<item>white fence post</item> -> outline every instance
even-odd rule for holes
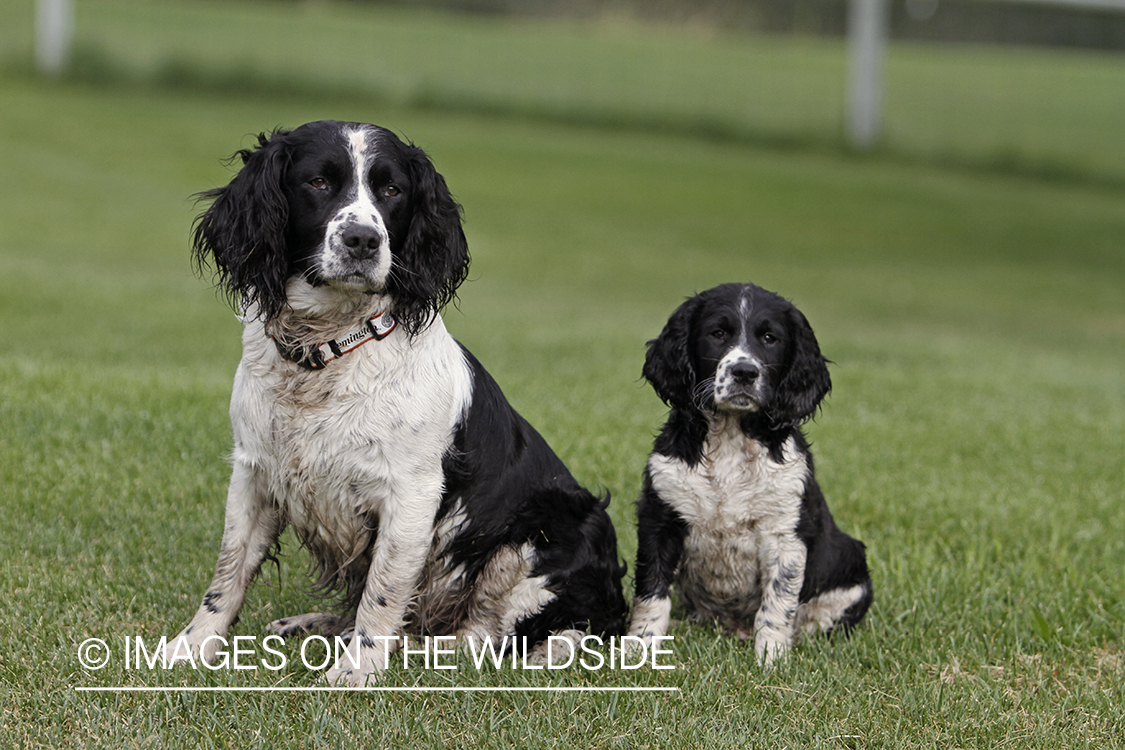
[[[873,147],[879,140],[882,128],[882,108],[883,64],[889,31],[889,0],[850,0],[848,15],[848,44],[847,135],[852,146],[861,149]]]
[[[58,74],[63,71],[69,60],[73,26],[73,0],[36,0],[36,63],[40,71],[50,74]]]

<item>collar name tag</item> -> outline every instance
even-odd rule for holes
[[[363,326],[341,337],[300,352],[287,351],[278,344],[278,350],[284,358],[295,362],[306,369],[313,370],[323,369],[332,361],[373,340],[381,340],[388,336],[397,326],[397,322],[387,310],[370,317]]]

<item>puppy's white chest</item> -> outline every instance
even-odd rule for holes
[[[744,437],[739,429],[715,431],[704,446],[704,459],[694,466],[656,453],[650,457],[649,468],[654,490],[686,520],[688,528],[677,576],[678,586],[688,611],[700,617],[733,621],[752,620],[761,600],[761,578],[778,538],[795,534],[807,472],[807,463],[792,441],[784,446],[781,462],[772,459],[763,445]]]
[[[682,461],[655,453],[650,457],[649,468],[654,487],[663,499],[674,507],[691,526],[732,532],[751,530],[763,525],[769,532],[784,529],[789,518],[798,512],[807,474],[807,465],[791,438],[783,448],[781,461],[772,460],[764,446],[735,428],[714,432],[704,445],[703,460],[693,467]]]

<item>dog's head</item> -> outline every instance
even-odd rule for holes
[[[687,299],[672,315],[659,337],[649,342],[643,373],[663,401],[674,408],[737,414],[762,414],[773,429],[795,426],[811,417],[831,386],[827,365],[806,317],[788,301],[753,284],[724,284]]]
[[[275,319],[287,306],[287,283],[298,276],[315,287],[327,287],[345,294],[380,294],[389,297],[393,317],[407,330],[416,334],[452,299],[468,271],[469,254],[461,223],[461,210],[426,154],[383,128],[357,123],[318,121],[291,130],[259,135],[257,147],[238,151],[231,159],[241,159],[243,167],[227,186],[199,194],[212,203],[195,221],[193,236],[195,258],[200,269],[213,264],[219,284],[234,304],[255,309],[265,321]]]

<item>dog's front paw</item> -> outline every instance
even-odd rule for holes
[[[344,687],[359,688],[371,686],[376,682],[379,676],[379,671],[374,669],[354,668],[349,665],[337,665],[324,674],[322,679],[325,684],[335,687]]]
[[[324,674],[322,681],[328,685],[340,687],[364,687],[374,684],[385,669],[389,660],[389,649],[372,648],[371,646],[357,650],[353,647],[345,650],[339,654],[331,669]]]
[[[270,622],[266,627],[267,631],[285,638],[314,634],[327,635],[345,635],[348,629],[348,622],[342,617],[331,614],[315,612],[283,618]],[[350,633],[346,634],[350,639]]]
[[[755,649],[758,662],[764,669],[769,670],[775,665],[783,661],[787,658],[791,645],[788,639],[776,638],[759,631],[755,639]]]
[[[218,633],[196,630],[189,626],[174,638],[168,641],[162,649],[161,658],[162,663],[169,666],[179,663],[194,663],[199,659],[208,664],[214,663],[219,652],[226,644],[225,639]]]

